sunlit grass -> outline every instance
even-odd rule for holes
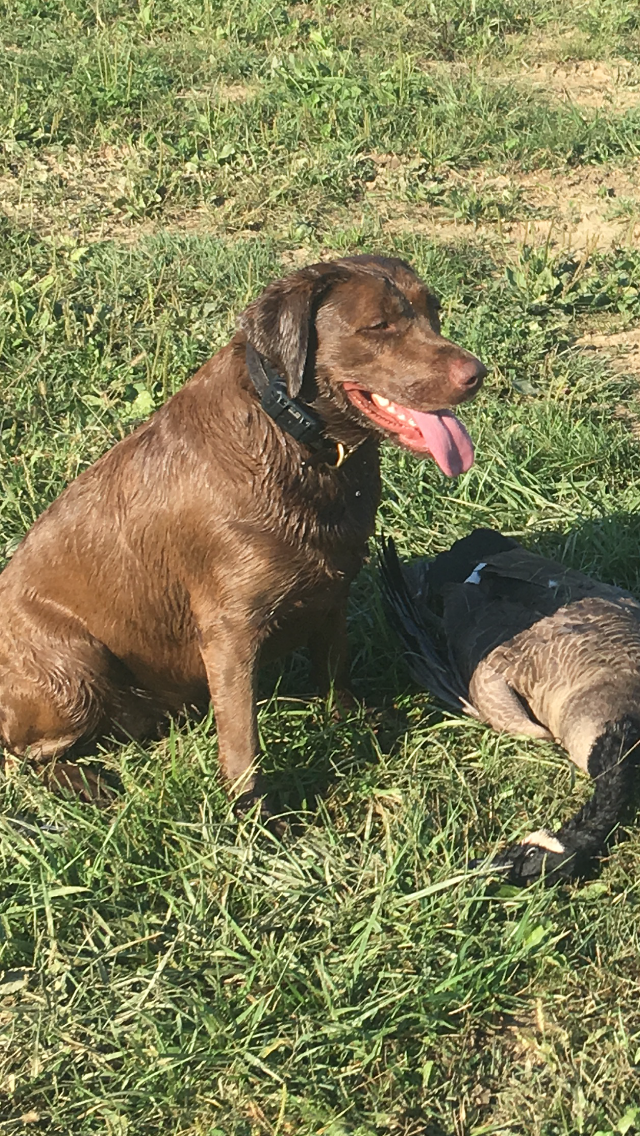
[[[630,328],[640,317],[639,253],[626,249],[579,258],[532,246],[504,251],[499,224],[530,213],[525,194],[447,182],[442,171],[627,160],[637,152],[637,112],[583,111],[505,79],[525,60],[557,47],[563,58],[637,59],[640,22],[636,4],[437,0],[435,4],[260,3],[15,0],[0,12],[3,185],[32,203],[29,224],[3,221],[0,235],[0,557],[4,559],[62,487],[179,387],[232,333],[237,313],[304,248],[306,258],[371,249],[406,257],[441,296],[445,330],[491,365],[485,390],[462,414],[477,444],[477,462],[465,477],[451,483],[432,465],[385,446],[380,524],[405,554],[437,552],[478,524],[495,526],[534,547],[640,592],[635,379],[575,345],[577,331],[605,319]],[[310,676],[302,653],[261,676],[260,725],[264,767],[277,800],[298,817],[284,843],[231,815],[218,778],[213,720],[176,725],[158,745],[101,747],[98,757],[122,788],[104,811],[50,796],[27,768],[13,768],[0,785],[0,1130],[119,1136],[489,1136],[611,1136],[640,1128],[640,1016],[637,1009],[640,839],[633,828],[590,883],[555,890],[502,888],[466,866],[533,828],[565,820],[590,790],[552,746],[507,738],[443,711],[412,686],[381,608],[374,556],[352,588],[353,687],[363,705],[343,720],[307,692]],[[403,234],[384,238],[367,194],[381,150],[401,158],[402,177],[390,174],[387,192],[407,213]],[[495,225],[493,237],[450,245],[413,231],[410,211],[418,205],[466,223]],[[208,229],[191,236],[160,228],[173,211],[205,204]],[[127,242],[93,239],[93,228],[118,214]],[[93,181],[78,206],[83,173],[103,163],[108,189]]]

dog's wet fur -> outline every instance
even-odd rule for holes
[[[378,257],[357,257],[309,266],[271,285],[241,314],[237,334],[187,384],[141,426],[77,478],[34,524],[0,577],[0,730],[6,750],[47,764],[80,741],[101,735],[140,738],[154,734],[165,715],[214,702],[222,772],[232,793],[258,795],[255,679],[260,660],[308,643],[319,690],[349,687],[345,611],[350,584],[362,564],[380,498],[379,442],[392,435],[348,397],[342,383],[354,384],[364,400],[368,391],[421,412],[455,406],[476,394],[485,369],[473,356],[441,336],[436,299],[403,261]],[[322,463],[264,414],[244,362],[247,339],[282,374],[291,397],[303,397],[324,421],[327,435],[344,445],[347,458],[337,469]]]

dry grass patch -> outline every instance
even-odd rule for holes
[[[249,85],[238,82],[217,82],[203,87],[187,89],[181,92],[178,97],[184,99],[192,99],[196,102],[223,104],[228,103],[243,103],[254,97],[259,89],[257,85]]]
[[[210,231],[218,227],[219,208],[214,204],[195,203],[187,208],[182,201],[172,206],[159,182],[149,175],[139,152],[133,145],[109,145],[84,153],[73,146],[63,149],[42,150],[36,158],[29,158],[20,165],[16,164],[0,178],[0,208],[11,221],[42,236],[70,235],[87,242],[111,239],[128,244],[163,228],[173,228],[181,232]],[[183,181],[193,180],[194,175],[187,169],[182,176]]]
[[[516,183],[533,210],[544,213],[544,220],[533,218],[512,227],[510,233],[512,239],[519,240],[535,237],[550,241],[553,246],[579,252],[609,249],[634,244],[640,232],[640,204],[636,198],[639,165],[634,163],[624,168],[605,166],[589,166],[570,172],[543,170],[517,176]]]

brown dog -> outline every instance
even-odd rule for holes
[[[361,566],[380,497],[378,446],[385,436],[422,455],[430,451],[447,474],[456,475],[471,464],[474,452],[463,426],[443,408],[466,401],[478,391],[486,369],[478,360],[440,335],[436,300],[401,260],[362,256],[310,266],[270,285],[241,315],[235,337],[149,420],[75,480],[35,523],[0,578],[0,729],[6,749],[41,762],[56,757],[80,739],[103,733],[139,737],[149,733],[165,714],[213,700],[222,771],[233,792],[256,795],[256,675],[260,659],[308,643],[320,690],[348,683],[345,613],[349,585]]]

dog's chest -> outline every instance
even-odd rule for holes
[[[358,463],[335,472],[318,471],[316,475],[297,485],[290,496],[285,494],[268,533],[263,530],[266,546],[265,567],[269,582],[262,593],[270,599],[267,622],[278,622],[290,612],[316,609],[320,611],[334,604],[339,596],[344,594],[362,565],[369,539],[373,532],[380,495],[379,467],[375,450],[369,461],[364,454]]]
[[[380,499],[380,475],[377,449],[368,453],[356,454],[340,469],[311,471],[301,488],[302,492],[293,494],[286,516],[287,527],[295,534],[300,547],[313,552],[320,562],[324,563],[329,573],[346,571],[354,558],[362,559],[366,543],[374,531],[375,518]]]

